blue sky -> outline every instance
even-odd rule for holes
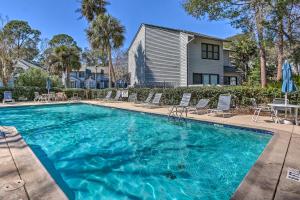
[[[192,17],[187,15],[181,5],[182,0],[111,0],[111,5],[108,7],[109,13],[118,18],[126,28],[126,40],[124,46],[125,50],[129,46],[137,30],[141,23],[146,23],[165,26],[167,27],[184,29],[223,38],[231,36],[239,32],[237,30],[231,27],[229,23],[225,21],[213,22],[205,20],[197,20]],[[0,14],[3,16],[8,16],[10,20],[15,19],[27,20],[32,27],[41,30],[43,38],[51,38],[54,34],[65,33],[71,35],[77,42],[80,47],[88,47],[89,45],[84,31],[88,25],[84,19],[79,19],[80,15],[74,11],[80,7],[80,0],[1,0],[0,9]]]

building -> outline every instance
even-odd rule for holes
[[[38,64],[21,59],[22,60],[18,60],[14,67],[14,70],[11,78],[8,82],[8,86],[11,87],[15,86],[14,85],[15,80],[19,77],[20,74],[30,69],[31,68],[38,68],[44,70],[43,68],[38,65]],[[2,87],[4,86],[2,81],[0,78],[0,87]]]
[[[161,84],[174,86],[213,85],[237,85],[240,81],[240,72],[235,69],[231,64],[229,57],[229,50],[224,49],[223,44],[226,40],[201,34],[183,30],[169,28],[146,24],[142,24],[130,46],[128,52],[128,71],[130,74],[130,85],[157,85]]]
[[[70,75],[70,87],[73,88],[81,88],[94,89],[98,89],[107,88],[109,80],[107,75],[108,73],[108,67],[94,67],[83,65],[82,66],[79,71],[72,71]]]

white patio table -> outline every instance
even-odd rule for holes
[[[286,104],[277,104],[269,103],[271,104],[267,104],[271,107],[272,107],[272,109],[276,110],[276,108],[289,108],[294,109],[295,121],[295,122],[297,126],[299,125],[298,116],[298,110],[300,109],[300,105]]]

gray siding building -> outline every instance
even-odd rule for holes
[[[130,74],[130,85],[157,85],[161,84],[175,86],[206,85],[235,85],[239,83],[239,72],[231,65],[228,50],[223,50],[223,44],[226,40],[187,31],[169,28],[146,24],[142,24],[139,29],[128,51],[128,70]]]

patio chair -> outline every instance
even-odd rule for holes
[[[123,90],[121,93],[121,97],[124,98],[128,98],[129,96],[129,91],[127,90]]]
[[[115,97],[114,97],[113,101],[120,101],[120,99],[122,96],[122,91],[118,90],[116,93]]]
[[[292,111],[292,109],[290,108],[276,107],[272,107],[271,110],[271,117],[275,123],[276,123],[280,122],[281,118],[280,120],[280,115],[278,114],[282,113],[285,113],[285,115],[288,111],[291,115]],[[281,98],[274,98],[272,102],[274,104],[285,104],[285,99]],[[287,100],[287,104],[289,104],[289,100]]]
[[[128,102],[135,102],[133,103],[137,102],[137,93],[132,93],[134,94],[130,94],[128,98]]]
[[[252,109],[254,110],[254,115],[253,113],[252,120],[256,122],[257,122],[257,121],[259,117],[261,112],[271,112],[271,108],[268,106],[262,105],[258,105],[255,98],[251,98],[250,100],[252,105]]]
[[[60,92],[56,93],[55,97],[55,101],[65,101],[66,100],[66,96],[64,92]]]
[[[34,92],[34,101],[36,102],[37,101],[41,101],[42,97],[39,93],[40,92]]]
[[[156,93],[151,103],[145,104],[144,103],[144,107],[151,108],[158,108],[160,107],[160,103],[162,95],[162,93]]]
[[[190,107],[189,110],[190,112],[194,112],[199,115],[201,112],[201,111],[205,111],[208,107],[208,105],[210,101],[209,99],[200,99],[196,105],[195,107]]]
[[[81,99],[81,97],[79,97],[78,93],[73,93],[73,96],[68,100],[73,101],[80,101]]]
[[[138,106],[141,106],[142,107],[149,104],[151,101],[155,93],[154,92],[150,92],[148,95],[148,96],[144,102],[135,102],[138,104],[134,106],[140,107]]]
[[[190,103],[191,97],[191,93],[184,93],[182,97],[181,101],[179,105],[172,106],[169,112],[169,117],[174,116],[181,118],[184,112],[185,112],[187,118],[188,108],[188,107]]]
[[[105,97],[101,99],[100,98],[99,96],[99,99],[100,101],[108,101],[112,99],[112,91],[108,91]]]
[[[225,116],[225,114],[232,114],[230,113],[231,101],[231,95],[220,95],[219,97],[218,104],[216,109],[209,109],[208,112],[210,114],[214,114],[218,115],[219,114],[223,115],[224,118]]]
[[[8,102],[13,103],[16,101],[12,98],[12,92],[10,91],[4,91],[3,96],[3,104]]]
[[[49,97],[49,101],[56,101],[56,96],[55,92],[50,92],[49,95],[48,99]]]

